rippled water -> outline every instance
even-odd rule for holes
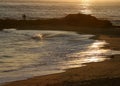
[[[75,0],[78,2],[66,2],[64,1],[54,2],[47,0],[49,1],[39,0],[41,1],[37,0],[16,0],[18,1],[14,0],[0,0],[0,18],[12,18],[21,19],[21,15],[24,14],[26,14],[28,19],[45,18],[51,18],[62,17],[68,14],[78,13],[91,14],[99,18],[109,19],[110,20],[115,24],[120,25],[120,2],[117,3],[117,0],[116,3],[102,3],[104,4],[98,3],[90,3],[86,1],[87,2],[82,2]]]
[[[60,31],[48,31],[22,30],[18,30],[12,29],[10,30],[6,30],[0,31],[0,83],[5,82],[11,81],[28,78],[30,77],[44,75],[61,72],[63,72],[65,68],[66,69],[71,68],[84,66],[84,64],[82,63],[97,62],[106,60],[105,56],[108,55],[119,53],[119,52],[106,49],[102,49],[100,48],[107,44],[105,41],[94,40],[90,39],[88,39],[94,35],[87,35],[78,34],[74,32]],[[43,39],[33,39],[33,36],[39,34],[43,35]]]

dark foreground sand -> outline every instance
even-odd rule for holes
[[[91,63],[84,67],[71,69],[67,70],[65,71],[67,72],[56,74],[48,75],[44,76],[36,77],[30,79],[18,81],[12,82],[5,85],[3,86],[120,86],[120,55],[116,55],[114,56],[110,56],[105,58],[111,58],[111,60],[108,60],[103,62],[95,63]],[[101,35],[97,38],[99,39],[107,41],[109,43],[111,43],[104,48],[110,48],[116,50],[120,50],[120,37],[118,36],[111,36],[105,35]]]

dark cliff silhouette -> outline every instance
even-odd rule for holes
[[[115,30],[110,29],[114,27],[110,21],[106,20],[97,19],[96,17],[89,15],[82,14],[78,13],[80,14],[70,14],[62,18],[45,19],[29,20],[23,19],[25,20],[21,19],[23,20],[7,19],[0,19],[0,29],[13,28],[30,30],[28,29],[36,30],[34,29],[41,30],[65,30],[74,31],[89,33],[91,32],[91,34],[94,33],[103,33],[103,32],[107,33],[110,31],[111,32],[119,32]],[[85,28],[90,28],[88,29]],[[109,28],[109,31],[108,30]]]
[[[112,23],[110,21],[106,20],[100,20],[93,16],[89,15],[82,14],[78,13],[80,14],[70,14],[65,17],[61,18],[51,19],[47,19],[41,20],[43,19],[39,20],[41,19],[35,20],[26,20],[26,15],[23,15],[24,20],[23,18],[23,20],[18,20],[8,19],[2,20],[1,18],[0,23],[0,28],[15,27],[27,26],[36,25],[55,25],[53,24],[58,25],[68,25],[72,26],[87,27],[112,27]]]
[[[112,23],[110,21],[106,20],[100,20],[95,17],[90,15],[80,14],[69,14],[71,15],[67,15],[67,16],[61,20],[64,20],[67,24],[72,25],[78,26],[91,27],[112,27]]]

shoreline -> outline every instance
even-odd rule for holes
[[[114,86],[113,84],[117,84],[115,86],[120,86],[119,79],[120,81],[120,71],[119,67],[120,63],[120,55],[115,55],[113,56],[108,56],[105,58],[111,58],[110,60],[106,60],[102,62],[92,63],[88,63],[87,66],[78,68],[68,69],[64,72],[63,73],[53,74],[42,76],[37,76],[29,79],[17,81],[12,82],[8,83],[6,83],[2,86],[101,86],[105,85],[110,86]],[[110,44],[104,47],[110,49],[115,50],[120,50],[120,44],[119,46],[120,40],[119,36],[105,35],[98,35],[91,39],[93,39],[104,40]],[[102,85],[99,85],[100,83]],[[98,82],[99,84],[97,84]],[[93,85],[94,84],[96,85]]]
[[[52,74],[43,76],[39,76],[31,78],[25,80],[21,80],[8,83],[6,83],[2,86],[114,86],[113,83],[116,86],[120,86],[120,82],[119,84],[120,78],[120,55],[115,55],[113,56],[106,56],[106,58],[110,58],[112,59],[101,62],[88,63],[87,66],[76,68],[71,69],[67,69],[65,72],[56,74]],[[1,30],[5,28],[16,28],[19,30],[59,30],[70,31],[74,31],[80,34],[92,34],[97,36],[91,38],[91,39],[104,40],[109,44],[102,48],[106,48],[114,50],[120,50],[120,44],[119,46],[120,40],[120,31],[119,26],[113,26],[110,21],[106,20],[100,20],[90,15],[78,14],[72,14],[60,19],[39,20],[0,20],[1,24],[0,27]],[[84,16],[83,22],[81,22],[81,20]],[[86,21],[90,20],[89,21],[89,22]],[[81,23],[76,23],[79,22]],[[7,22],[7,26],[6,24]]]

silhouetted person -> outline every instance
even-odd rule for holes
[[[111,55],[110,58],[114,58],[114,55]]]
[[[23,20],[26,20],[26,15],[24,13],[22,16]]]

